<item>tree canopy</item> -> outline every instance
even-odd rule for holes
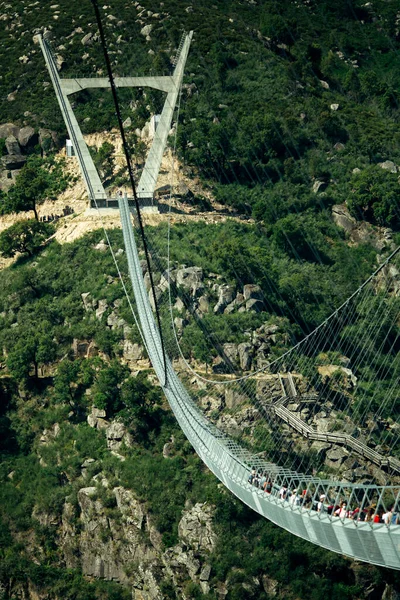
[[[54,232],[54,228],[50,224],[38,222],[36,219],[19,221],[5,230],[0,235],[0,251],[1,255],[8,258],[13,257],[18,253],[23,253],[31,256],[38,251],[48,237]]]

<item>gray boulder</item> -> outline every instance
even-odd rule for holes
[[[153,28],[153,26],[152,24],[148,24],[143,27],[140,32],[143,36],[149,36]]]
[[[199,311],[203,314],[207,314],[209,312],[210,306],[209,300],[207,296],[204,295],[199,298],[198,307]]]
[[[262,312],[264,304],[263,304],[262,300],[259,300],[255,298],[252,298],[246,301],[246,311],[249,312],[253,311],[254,312]]]
[[[233,363],[237,363],[238,361],[238,347],[236,344],[230,343],[225,343],[223,346],[223,350],[225,355],[228,359],[229,361]]]
[[[123,343],[123,356],[126,361],[131,362],[136,362],[144,358],[144,351],[143,347],[139,344],[131,342],[129,339],[125,339]]]
[[[351,216],[345,204],[335,205],[332,208],[332,217],[336,225],[350,232],[355,228],[357,224],[355,219]]]
[[[132,444],[132,440],[131,436],[127,430],[126,426],[122,423],[117,421],[113,421],[106,430],[107,445],[110,450],[114,452],[118,452],[120,450],[123,443],[129,448]]]
[[[90,413],[87,418],[87,421],[90,427],[102,429],[102,425],[106,422],[108,427],[109,423],[105,421],[106,414],[106,410],[99,409],[93,406]]]
[[[19,152],[19,154],[7,155],[2,157],[1,160],[3,167],[7,170],[14,170],[21,169],[24,165],[26,162],[26,157],[22,156]]]
[[[81,294],[81,296],[85,310],[85,311],[89,311],[93,309],[93,300],[90,292],[85,292]]]
[[[258,285],[254,284],[246,284],[243,289],[243,294],[244,298],[246,301],[252,299],[261,300],[263,299],[263,295],[261,289]]]
[[[219,314],[223,312],[225,308],[232,302],[235,296],[235,290],[233,286],[227,285],[221,285],[217,286],[218,292],[218,301],[213,310],[215,314]]]
[[[104,299],[100,299],[102,300],[99,300],[97,309],[96,310],[96,318],[99,320],[101,320],[103,315],[107,310],[108,308],[108,304],[106,300]]]
[[[113,311],[108,315],[107,320],[107,324],[112,330],[123,329],[126,324],[125,320],[118,316],[116,312]]]
[[[18,137],[18,141],[21,147],[26,148],[35,146],[38,142],[38,135],[32,127],[28,126],[22,128],[19,132]]]
[[[244,342],[240,344],[239,343],[238,348],[239,360],[241,369],[246,371],[250,369],[252,360],[251,356],[252,350],[252,345],[248,343]]]
[[[176,273],[176,278],[177,286],[190,290],[193,296],[197,296],[199,291],[203,289],[203,270],[198,267],[188,267],[186,268],[178,269]]]
[[[7,123],[0,125],[0,137],[1,139],[5,139],[10,136],[15,136],[13,137],[17,138],[20,130],[20,128],[12,123]]]
[[[91,44],[93,41],[93,34],[91,33],[89,33],[85,35],[81,40],[82,45],[86,46]]]
[[[5,139],[5,144],[7,151],[8,155],[20,155],[21,153],[21,149],[19,145],[18,141],[15,136],[11,135],[10,135]]]

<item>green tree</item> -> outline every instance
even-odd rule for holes
[[[32,367],[34,370],[34,377],[38,379],[38,371],[40,365],[48,364],[56,359],[56,345],[51,336],[45,332],[31,329],[31,330],[21,333],[18,340],[12,348],[8,355],[6,363],[9,370],[14,377],[19,381],[28,380]]]
[[[43,201],[46,197],[50,187],[48,174],[43,167],[43,162],[41,158],[37,156],[32,156],[21,170],[17,177],[15,185],[9,191],[6,202],[7,212],[33,211],[36,219],[38,221],[37,205]]]
[[[140,373],[135,377],[130,377],[123,382],[121,389],[121,400],[124,407],[120,412],[120,416],[127,425],[134,428],[138,436],[145,437],[150,429],[157,425],[159,414],[157,407],[161,402],[161,394],[159,389],[154,387],[144,373]]]
[[[30,220],[22,221],[16,223],[0,234],[0,254],[7,258],[14,257],[16,253],[26,253],[29,257],[36,253],[48,237],[53,233],[54,229],[51,225],[45,223],[41,223],[34,219]]]
[[[387,225],[393,227],[399,227],[400,223],[400,214],[398,206],[400,195],[400,189],[397,174],[389,172],[376,165],[373,165],[354,175],[351,181],[351,192],[347,202],[350,213],[355,217],[359,219],[364,219],[380,225]]]
[[[129,369],[125,366],[120,364],[117,360],[113,360],[109,365],[98,372],[93,388],[93,395],[94,403],[97,408],[106,410],[108,416],[112,416],[121,409],[123,405],[121,399],[121,383],[129,376]]]

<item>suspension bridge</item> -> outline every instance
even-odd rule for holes
[[[161,326],[158,313],[154,315],[157,299],[153,282],[149,296],[144,279],[129,200],[126,196],[117,198],[135,306],[132,310],[144,344],[160,384],[181,428],[199,456],[225,487],[252,509],[293,534],[327,549],[369,563],[400,570],[400,527],[397,514],[400,510],[400,462],[395,455],[398,443],[396,416],[400,367],[397,356],[399,311],[397,296],[392,292],[397,269],[388,268],[396,261],[399,249],[395,250],[354,294],[315,330],[266,366],[254,371],[213,380],[196,371],[183,355],[173,320],[172,297],[178,290],[169,259],[165,262],[153,251],[148,265],[163,274],[171,318],[170,322]],[[91,203],[100,209],[105,199],[105,191],[82,136],[68,96],[82,89],[115,86],[151,86],[164,91],[168,96],[142,176],[133,195],[139,200],[135,214],[140,217],[140,198],[152,199],[182,80],[185,64],[192,36],[191,32],[183,37],[173,64],[173,75],[166,77],[112,78],[62,80],[59,76],[52,53],[46,39],[41,39],[41,46],[70,138],[73,142]],[[242,438],[227,434],[222,425],[207,417],[189,388],[177,374],[170,356],[179,356],[186,365],[188,374],[208,388],[215,385],[219,391],[231,385],[243,399],[232,413],[251,407],[255,421],[252,433],[259,432],[257,451],[251,448],[252,434]],[[353,470],[361,469],[361,475],[354,481],[334,476],[319,477],[316,472],[326,473],[322,458],[319,463],[316,454],[298,451],[303,440],[309,446],[314,442],[344,449],[353,463]],[[374,437],[363,435],[363,425],[372,411],[377,423],[384,411],[392,411],[393,425]],[[307,406],[313,407],[314,415],[337,415],[333,429],[317,430],[307,417]],[[327,384],[322,375],[324,364],[330,364],[334,373]],[[377,348],[385,358],[369,370]],[[263,449],[263,441],[270,439],[272,431],[275,448]],[[351,374],[362,372],[362,382],[352,382]],[[362,326],[362,339],[351,329],[357,324]],[[166,328],[173,334],[167,347],[164,339]],[[357,420],[361,425],[349,432],[345,427]],[[360,389],[357,406],[354,402],[354,387]],[[393,516],[382,521],[382,512]],[[351,365],[351,372],[343,362],[345,358]],[[337,421],[343,422],[337,431]]]

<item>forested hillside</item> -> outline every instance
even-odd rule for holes
[[[108,248],[100,230],[70,244],[59,245],[51,236],[64,219],[54,224],[38,222],[37,205],[55,198],[72,183],[54,152],[67,135],[35,35],[46,31],[62,77],[105,75],[104,61],[90,0],[58,3],[17,0],[0,4],[1,124],[11,123],[0,142],[3,182],[11,178],[0,194],[0,214],[22,213],[31,218],[0,233],[0,253],[17,260],[0,274],[0,598],[122,599],[149,600],[168,598],[242,599],[326,599],[395,600],[400,594],[398,573],[356,563],[289,536],[239,503],[207,471],[180,432],[155,381]],[[400,9],[397,0],[310,0],[303,2],[216,0],[212,2],[112,0],[101,7],[115,76],[169,72],[183,31],[194,30],[179,109],[176,144],[184,176],[198,179],[208,198],[199,194],[190,200],[198,213],[214,210],[210,198],[236,218],[223,224],[187,223],[171,228],[171,258],[176,268],[198,267],[216,288],[206,297],[205,320],[223,343],[241,343],[245,332],[255,333],[272,322],[277,331],[269,356],[308,333],[355,290],[399,242],[400,96]],[[144,153],[140,130],[162,105],[162,95],[146,90],[119,90],[123,116],[134,156]],[[109,131],[117,125],[110,92],[102,91],[78,93],[73,102],[84,133]],[[222,286],[240,290],[247,283],[262,289],[263,309],[226,314],[211,309]],[[212,362],[214,356],[189,319],[175,307],[185,349],[197,362]],[[96,164],[113,184],[125,180],[113,169],[112,149],[104,143],[95,156]],[[158,244],[166,254],[167,226],[147,228],[149,246]],[[126,281],[126,267],[121,232],[109,233]],[[23,144],[19,132],[29,126],[32,143]],[[8,176],[16,150],[24,156]],[[198,390],[198,399],[207,401],[204,390]]]
[[[399,106],[400,69],[398,59],[400,17],[397,2],[380,0],[372,3],[340,1],[278,3],[273,1],[195,3],[166,1],[156,5],[152,2],[132,3],[115,0],[103,10],[109,48],[116,75],[168,72],[183,30],[194,29],[194,39],[188,61],[180,117],[178,146],[181,156],[212,181],[219,199],[271,224],[289,212],[305,211],[323,213],[322,209],[348,200],[351,212],[358,217],[365,216],[377,223],[398,226],[394,199],[397,180],[394,176],[399,157],[398,111]],[[17,1],[11,5],[3,4],[0,51],[5,70],[0,81],[0,93],[3,98],[2,119],[39,127],[50,127],[63,135],[65,130],[39,47],[32,39],[33,34],[47,30],[63,77],[104,73],[103,58],[90,1],[63,5]],[[76,96],[75,107],[87,132],[108,129],[116,124],[111,94],[98,91]],[[120,91],[125,117],[132,117],[132,130],[143,125],[150,112],[160,108],[160,96],[147,90],[144,102],[138,102],[144,91]],[[375,165],[389,160],[395,163],[384,173]],[[364,190],[373,188],[374,192],[366,203]]]

